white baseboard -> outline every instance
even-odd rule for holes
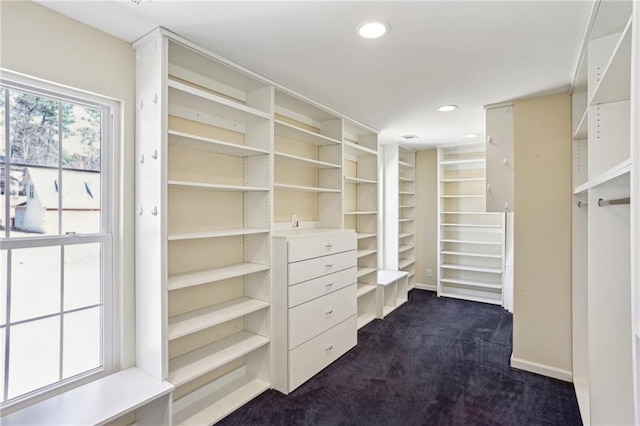
[[[510,361],[511,367],[549,377],[569,382],[572,382],[573,379],[571,371],[561,369],[542,364],[515,358],[512,353]]]
[[[415,283],[414,286],[415,289],[430,291],[437,291],[437,289],[436,285],[424,284]]]

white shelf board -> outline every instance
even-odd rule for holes
[[[344,151],[349,155],[358,157],[364,155],[377,155],[377,151],[374,150],[355,143],[349,142],[345,140],[343,143]]]
[[[361,258],[370,255],[374,254],[378,251],[371,249],[361,249],[357,250],[357,258]]]
[[[626,25],[607,65],[589,103],[590,106],[606,103],[621,101],[630,99],[631,44],[632,30],[632,19],[630,18]]]
[[[630,173],[632,166],[632,159],[628,159],[614,166],[608,170],[592,179],[589,180],[588,184],[588,188],[594,188],[598,186],[613,180],[625,174]]]
[[[407,272],[403,271],[389,270],[379,270],[377,276],[377,283],[380,285],[387,286],[393,283],[406,276],[407,276]]]
[[[587,138],[588,134],[588,106],[584,112],[573,135],[573,140],[582,140]]]
[[[441,179],[441,182],[446,183],[470,182],[480,181],[484,181],[487,179],[484,177],[480,177],[478,178],[459,178],[445,179]]]
[[[277,161],[289,164],[315,169],[335,169],[340,168],[340,165],[335,164],[317,160],[310,159],[294,155],[281,152],[274,152],[274,157]]]
[[[176,145],[188,147],[204,151],[240,157],[246,157],[264,155],[270,154],[270,151],[252,147],[213,139],[178,131],[168,130],[169,145]]]
[[[168,186],[183,187],[210,190],[224,191],[239,192],[268,192],[270,188],[266,187],[245,186],[239,185],[231,185],[221,184],[205,183],[188,181],[168,180]]]
[[[271,114],[242,104],[229,99],[188,85],[174,80],[169,79],[168,83],[169,103],[184,106],[197,111],[205,111],[209,114],[238,123],[249,123],[261,120],[270,120]]]
[[[357,271],[357,278],[360,278],[366,275],[376,272],[376,268],[368,267],[364,267],[360,268],[360,266]]]
[[[415,246],[411,245],[400,245],[398,248],[398,252],[401,253],[408,251],[415,248]]]
[[[399,194],[402,195],[415,195],[415,192],[411,191],[399,191]]]
[[[237,236],[269,233],[269,228],[228,228],[230,229],[225,229],[206,231],[197,231],[189,232],[171,233],[167,236],[169,241],[198,239]]]
[[[170,291],[227,279],[246,275],[270,269],[268,265],[249,263],[239,263],[228,266],[193,272],[182,273],[169,276],[168,281],[168,290]]]
[[[485,241],[464,240],[454,239],[441,239],[441,242],[446,243],[467,244],[488,245],[492,245],[501,246],[503,242]]]
[[[576,195],[580,194],[587,191],[589,188],[589,182],[587,182],[575,188],[574,189],[573,194]]]
[[[413,169],[414,167],[415,166],[407,162],[401,161],[398,162],[398,163],[401,168],[409,169]]]
[[[415,182],[415,180],[413,179],[402,176],[399,176],[399,181],[402,182]]]
[[[484,198],[487,196],[484,194],[461,194],[459,195],[442,195],[439,197],[444,198],[454,199],[457,198]]]
[[[455,284],[464,286],[469,287],[473,287],[489,289],[500,290],[502,289],[502,285],[498,283],[493,283],[485,282],[474,280],[463,279],[442,277],[440,280],[442,283]]]
[[[358,298],[376,290],[376,288],[377,288],[375,284],[366,283],[362,282],[358,282],[357,285],[357,296]]]
[[[338,193],[342,191],[339,189],[327,188],[313,187],[294,185],[274,183],[274,188],[278,189],[287,190],[306,192],[327,193]]]
[[[409,205],[399,205],[399,208],[402,209],[406,209],[415,208],[415,206]]]
[[[447,227],[458,227],[479,228],[499,229],[503,226],[499,225],[479,224],[465,224],[447,223],[443,223],[442,226]]]
[[[241,377],[218,389],[212,392],[206,393],[202,399],[195,400],[192,404],[179,407],[179,409],[174,409],[174,424],[177,426],[199,426],[212,424],[217,422],[246,403],[270,388],[270,384],[266,382],[243,374]]]
[[[399,239],[401,239],[411,237],[415,235],[415,233],[412,233],[409,232],[405,233],[399,233]]]
[[[415,259],[400,259],[398,263],[398,268],[401,269],[405,268],[415,263]]]
[[[503,255],[499,254],[495,254],[477,253],[469,252],[449,251],[441,251],[441,254],[446,255],[458,256],[473,257],[486,258],[501,259]]]
[[[400,218],[399,221],[399,223],[403,223],[412,222],[416,220],[413,218]]]
[[[444,291],[439,295],[446,297],[453,298],[470,301],[479,302],[498,305],[502,305],[501,299],[494,299],[489,297],[485,297],[469,295],[460,294],[454,293],[449,293]]]
[[[245,331],[241,331],[230,336],[175,358],[169,361],[169,372],[168,379],[173,385],[177,387],[187,383],[224,365],[268,344],[270,340],[265,337]]]
[[[357,327],[358,331],[360,329],[371,322],[376,319],[376,318],[375,314],[369,313],[362,313],[364,314],[359,314],[357,318]]]
[[[440,162],[441,167],[442,166],[464,165],[475,164],[482,164],[486,163],[484,158],[481,158],[477,159],[473,158],[471,159],[466,159],[448,160],[444,160]]]
[[[339,140],[335,139],[297,127],[288,123],[275,119],[275,135],[309,144],[320,146],[334,145],[342,143]]]
[[[358,240],[363,239],[376,237],[378,235],[375,233],[359,233],[361,232],[355,234]]]
[[[460,215],[499,215],[502,213],[488,212],[468,211],[442,211],[441,214]]]
[[[268,302],[263,301],[246,297],[242,297],[170,318],[169,317],[167,334],[170,341],[196,332],[249,314],[266,308],[270,306]]]
[[[476,266],[456,264],[440,264],[441,268],[445,269],[460,270],[467,271],[482,272],[498,274],[502,274],[502,268],[495,268]]]
[[[344,215],[373,215],[377,214],[377,211],[347,211],[349,212],[344,212]]]
[[[360,184],[376,184],[377,182],[378,181],[367,179],[366,179],[350,177],[344,176],[345,183]]]

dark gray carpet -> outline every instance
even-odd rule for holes
[[[512,316],[501,307],[437,297],[431,292],[413,290],[410,294],[410,302],[399,308],[382,321],[376,320],[359,331],[357,346],[288,396],[272,390],[261,395],[223,420],[222,425],[531,425],[582,425],[572,384],[509,368],[512,336]]]

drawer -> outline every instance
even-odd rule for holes
[[[288,314],[288,329],[289,333],[288,346],[289,351],[357,313],[357,295],[356,284],[354,284],[334,292],[327,295],[297,306],[289,310]]]
[[[327,235],[317,236],[307,238],[293,239],[288,242],[288,262],[294,262],[356,249],[357,245],[356,236],[354,232],[344,232],[342,233],[332,233]]]
[[[289,392],[291,392],[356,345],[357,341],[357,323],[356,316],[352,316],[311,340],[289,352]]]
[[[350,251],[288,264],[288,273],[289,277],[288,284],[291,285],[306,281],[356,266],[357,262],[356,253],[355,249]]]
[[[290,308],[301,304],[333,292],[352,284],[356,283],[357,268],[353,267],[348,269],[307,281],[288,287],[288,305]]]

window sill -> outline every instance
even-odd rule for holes
[[[141,370],[134,367],[113,374],[48,399],[32,406],[0,418],[0,426],[28,425],[32,426],[43,425],[93,425],[107,423],[171,393],[174,387],[168,382],[158,380]]]

